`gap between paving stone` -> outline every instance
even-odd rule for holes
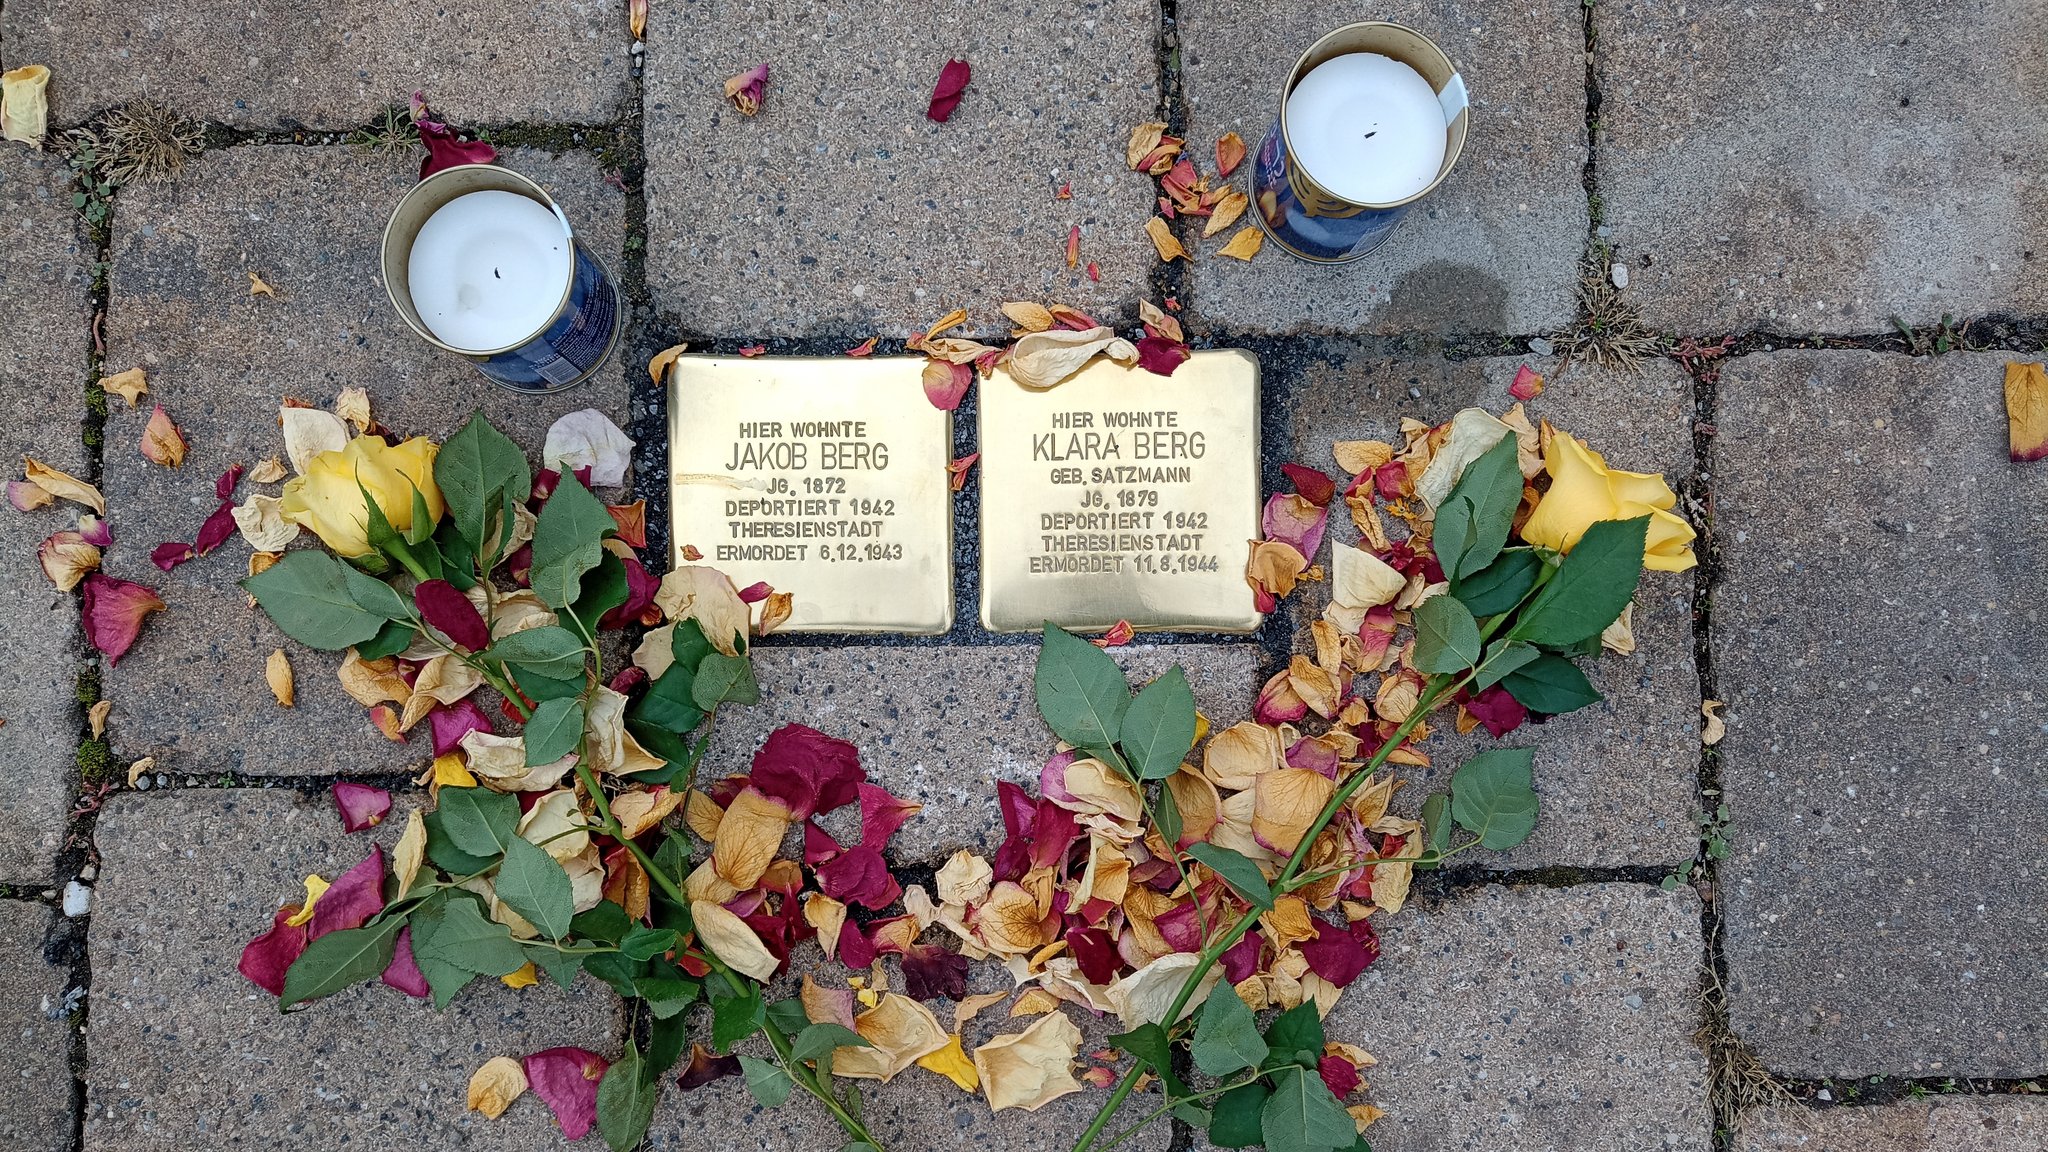
[[[0,1061],[0,1145],[16,1152],[71,1152],[73,1093],[69,1059],[72,1048],[72,1014],[65,994],[69,979],[68,969],[46,958],[46,943],[59,928],[55,912],[43,905],[0,899],[0,1018],[9,1041],[6,1058]]]
[[[1995,1152],[2035,1152],[2048,1147],[2048,1101],[2027,1098],[1954,1096],[1863,1107],[1837,1107],[1818,1110],[1795,1107],[1760,1108],[1745,1115],[1731,1145],[1731,1152]]]

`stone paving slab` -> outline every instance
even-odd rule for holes
[[[318,1146],[552,1150],[563,1143],[549,1111],[529,1093],[495,1122],[464,1110],[469,1075],[486,1060],[568,1043],[615,1055],[622,1024],[615,997],[587,977],[568,993],[547,982],[518,992],[485,980],[461,994],[444,1015],[383,985],[358,986],[287,1015],[235,969],[244,942],[266,929],[281,902],[302,897],[300,881],[310,871],[330,877],[362,860],[371,837],[344,835],[330,799],[281,790],[191,789],[168,794],[120,795],[106,806],[95,832],[104,863],[89,940],[93,980],[84,1148],[93,1152]],[[393,818],[377,834],[388,850],[403,822]],[[395,814],[418,798],[399,796]]]
[[[1756,1110],[1743,1116],[1733,1152],[2037,1152],[2048,1145],[2048,1102],[2024,1097],[1943,1097],[1928,1101],[1906,1101],[1885,1105],[1814,1110],[1791,1106]]]
[[[424,87],[436,110],[467,124],[544,121],[588,124],[611,120],[625,109],[631,58],[623,5],[596,0],[530,5],[494,0],[455,0],[422,10],[363,0],[310,5],[207,6],[200,10],[173,0],[86,0],[70,3],[10,4],[0,21],[6,68],[41,62],[51,67],[50,99],[52,124],[74,125],[107,108],[143,97],[167,104],[187,117],[255,130],[289,128],[348,129],[361,126]]]
[[[1640,884],[1593,884],[1561,889],[1485,887],[1462,891],[1436,907],[1413,906],[1382,924],[1382,957],[1346,994],[1324,1021],[1326,1036],[1358,1044],[1379,1060],[1364,1072],[1366,1100],[1387,1112],[1365,1134],[1376,1152],[1439,1152],[1514,1149],[1518,1152],[1706,1152],[1713,1147],[1704,1058],[1690,1039],[1698,1023],[1699,905],[1688,889],[1668,894]]]
[[[44,906],[9,900],[0,902],[0,1036],[7,1039],[6,1058],[0,1061],[0,1145],[17,1152],[68,1152],[72,1145],[72,1076],[68,1061],[73,1036],[64,999],[70,973],[46,957],[46,942],[56,922],[56,913]]]
[[[379,244],[389,210],[415,179],[417,156],[407,152],[366,153],[341,147],[254,146],[207,153],[172,186],[124,188],[116,208],[107,363],[147,368],[152,393],[137,410],[115,399],[106,430],[107,493],[119,542],[107,559],[110,572],[160,587],[170,609],[152,620],[133,652],[108,676],[114,745],[125,760],[153,754],[163,770],[297,775],[398,769],[426,758],[425,742],[392,745],[372,728],[332,675],[339,658],[290,646],[233,582],[245,576],[249,547],[238,538],[216,553],[164,574],[149,562],[149,549],[162,540],[190,540],[214,505],[213,480],[232,463],[252,464],[282,450],[275,409],[287,394],[325,407],[346,386],[366,387],[378,418],[399,433],[445,439],[478,405],[537,460],[546,427],[563,412],[595,406],[624,427],[629,421],[629,367],[617,359],[581,388],[536,399],[508,392],[413,335],[393,310],[379,277]],[[586,155],[514,150],[504,160],[551,189],[597,253],[609,260],[623,249],[623,199]],[[182,470],[150,465],[137,450],[151,400],[160,401],[184,429],[192,448]],[[262,661],[275,647],[286,646],[297,670],[298,707],[278,709],[262,687]],[[276,286],[278,299],[250,296],[248,271]],[[240,496],[277,488],[244,484]]]
[[[1728,710],[1721,774],[1734,822],[1721,878],[1735,1030],[1775,1073],[1804,1078],[1871,1075],[2020,1077],[2048,1072],[2048,1024],[2038,996],[2048,974],[2048,874],[2038,852],[2048,807],[2048,703],[2038,669],[2048,633],[2038,602],[2048,562],[2048,468],[2009,463],[2001,386],[2006,355],[1986,353],[1914,358],[1848,351],[1779,353],[1739,358],[1723,369],[1719,390],[1716,502],[1724,574],[1714,594],[1712,641]]]
[[[1494,740],[1481,731],[1461,738],[1448,725],[1426,745],[1435,766],[1402,773],[1412,783],[1396,800],[1396,810],[1411,812],[1471,754],[1501,745],[1536,748],[1535,783],[1546,809],[1530,841],[1504,855],[1483,854],[1478,864],[1518,867],[1666,864],[1694,856],[1700,696],[1691,621],[1692,574],[1644,573],[1633,618],[1638,649],[1631,655],[1605,654],[1586,668],[1606,702]],[[1460,361],[1387,359],[1331,348],[1324,357],[1268,366],[1277,415],[1269,416],[1267,460],[1304,462],[1341,478],[1330,452],[1336,440],[1375,438],[1398,444],[1401,416],[1440,422],[1467,406],[1502,412],[1513,402],[1506,391],[1520,365],[1555,376],[1555,361],[1536,357]],[[1532,420],[1546,419],[1586,438],[1616,466],[1661,472],[1680,490],[1694,473],[1691,382],[1676,366],[1659,360],[1634,375],[1574,365],[1525,407]],[[1318,616],[1328,599],[1327,584],[1299,588],[1290,601],[1298,627]],[[1322,563],[1336,543],[1356,544],[1358,531],[1341,508],[1331,518]]]
[[[89,292],[93,254],[72,206],[69,172],[60,162],[11,147],[0,149],[0,246],[8,255],[0,265],[0,467],[18,479],[24,454],[77,474],[88,470],[81,436],[91,327]],[[38,543],[50,534],[73,528],[83,507],[63,502],[32,513],[0,512],[0,616],[9,623],[0,633],[0,698],[5,700],[0,738],[0,880],[47,884],[62,839],[74,753],[82,723],[75,697],[80,636],[76,598],[53,588],[37,560]]]
[[[757,707],[722,712],[702,771],[706,780],[748,771],[753,753],[775,728],[798,721],[858,745],[869,778],[905,799],[922,802],[925,810],[891,839],[891,857],[898,861],[939,863],[962,847],[991,854],[1003,835],[994,786],[1000,778],[1025,785],[1036,794],[1038,775],[1056,740],[1038,718],[1032,680],[1038,645],[806,647],[770,644],[752,650],[763,699]],[[1187,672],[1200,709],[1219,727],[1246,718],[1258,681],[1259,647],[1249,643],[1132,646],[1114,651],[1134,684],[1141,684],[1179,662]],[[858,839],[854,808],[821,819],[828,832]]]
[[[1769,0],[1748,4],[1701,4],[1672,0],[1622,0],[1593,7],[1601,104],[1596,180],[1617,257],[1631,266],[1631,293],[1652,326],[1703,334],[1757,328],[1783,332],[1889,333],[1893,316],[1929,325],[1946,313],[2040,312],[2048,303],[2038,259],[2048,206],[2035,159],[2048,147],[2048,125],[2038,116],[2048,51],[2039,34],[2040,10],[2031,0],[1972,0],[1905,6],[1878,0]]]
[[[1272,243],[1248,265],[1213,253],[1235,229],[1202,244],[1192,268],[1187,300],[1197,327],[1263,334],[1330,332],[1536,333],[1561,328],[1576,315],[1577,270],[1587,238],[1584,35],[1580,3],[1563,0],[1508,6],[1465,0],[1408,0],[1339,12],[1317,5],[1273,5],[1254,0],[1190,0],[1179,8],[1191,154],[1202,170],[1213,172],[1215,139],[1234,129],[1254,152],[1279,113],[1281,88],[1292,65],[1319,35],[1349,19],[1404,22],[1434,39],[1456,63],[1472,94],[1471,130],[1457,167],[1443,186],[1415,206],[1379,252],[1344,266],[1322,266],[1297,261]],[[1250,159],[1233,179],[1241,189],[1250,187]]]
[[[728,336],[909,335],[961,305],[975,312],[968,332],[1007,333],[997,301],[1050,298],[1111,318],[1133,310],[1156,260],[1142,229],[1153,201],[1149,183],[1126,170],[1123,151],[1132,126],[1155,117],[1159,101],[1156,0],[1103,0],[1080,9],[1036,0],[992,13],[974,5],[897,5],[878,0],[794,0],[769,6],[710,0],[690,7],[690,20],[650,18],[646,74],[648,279],[657,307],[689,332]],[[963,101],[946,124],[925,116],[932,89],[948,57],[968,59],[974,75]],[[724,101],[722,80],[765,61],[771,66],[766,100],[756,117],[742,117]],[[1070,226],[1082,228],[1082,268],[1067,269],[1064,256]],[[1089,260],[1100,264],[1099,284],[1082,273]],[[1072,183],[1071,201],[1053,198],[1062,182]]]
[[[874,1133],[892,1152],[960,1147],[995,1152],[1061,1152],[1071,1146],[1107,1099],[1108,1090],[1085,1087],[1030,1113],[1017,1110],[993,1113],[982,1094],[969,1095],[936,1073],[914,1066],[886,1084],[859,1082],[864,1114]],[[652,1152],[790,1152],[841,1147],[847,1139],[818,1102],[799,1091],[778,1109],[761,1108],[736,1076],[688,1092],[667,1086],[647,1138]],[[971,1057],[975,1047],[1003,1035],[1022,1032],[1040,1017],[1008,1018],[1008,1001],[983,1010],[962,1029],[964,1051]],[[1108,1037],[1123,1030],[1118,1021],[1069,1005],[1061,1009],[1082,1033],[1081,1058],[1074,1071],[1099,1064],[1086,1054],[1111,1047]],[[803,946],[794,957],[797,966],[828,987],[845,987],[845,970],[824,960],[813,946]],[[992,960],[972,964],[966,986],[970,995],[1012,989],[1015,982]],[[1120,1145],[1146,1152],[1167,1152],[1172,1126],[1160,1121]],[[1156,1096],[1134,1094],[1119,1113],[1117,1131],[1138,1121],[1159,1102]],[[953,1028],[956,1004],[941,1000],[928,1003],[942,1028]],[[800,982],[786,975],[770,993],[771,1000],[797,995]],[[883,965],[891,989],[903,990],[900,967],[889,957]],[[766,1059],[767,1045],[756,1037],[737,1050]],[[1112,1066],[1119,1075],[1129,1067],[1128,1056]]]

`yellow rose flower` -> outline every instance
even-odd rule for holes
[[[1692,568],[1697,561],[1690,547],[1696,533],[1684,519],[1671,512],[1677,497],[1660,474],[1638,473],[1609,469],[1601,455],[1567,433],[1555,432],[1545,450],[1545,467],[1553,482],[1522,527],[1521,538],[1530,543],[1568,554],[1593,522],[1650,516],[1643,566],[1652,570],[1677,572]]]
[[[304,472],[284,485],[279,510],[283,518],[314,532],[330,549],[345,557],[360,557],[372,551],[367,537],[368,515],[363,493],[366,488],[395,530],[404,532],[412,527],[414,489],[419,489],[431,521],[439,523],[445,504],[432,475],[437,446],[422,436],[392,446],[379,436],[360,436],[341,449],[321,453],[308,462]]]

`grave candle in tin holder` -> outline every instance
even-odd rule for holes
[[[428,342],[471,361],[485,377],[515,392],[542,393],[570,388],[591,376],[617,346],[622,320],[618,294],[601,263],[580,244],[562,211],[540,186],[516,172],[488,163],[445,168],[418,183],[401,199],[386,228],[382,248],[382,269],[389,297],[410,328]]]
[[[1324,34],[1298,59],[1284,85],[1281,112],[1257,151],[1254,168],[1254,212],[1270,239],[1296,257],[1314,262],[1337,263],[1364,257],[1384,242],[1409,207],[1440,185],[1457,161],[1468,133],[1469,111],[1465,84],[1442,49],[1420,32],[1394,23],[1361,21]]]

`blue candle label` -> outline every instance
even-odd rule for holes
[[[519,347],[484,358],[478,365],[486,377],[519,391],[546,392],[573,385],[590,375],[605,359],[615,343],[619,317],[616,291],[601,265],[578,245],[568,299],[552,321],[539,333]]]

